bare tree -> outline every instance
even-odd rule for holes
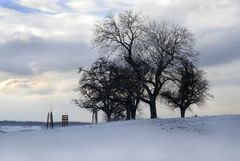
[[[118,103],[123,105],[121,106],[124,106],[126,110],[126,119],[135,119],[136,117],[136,112],[140,102],[140,96],[142,95],[143,91],[141,85],[136,77],[132,68],[125,64],[126,65],[119,65],[115,71],[115,80],[116,84],[115,88],[116,90],[115,101],[120,102]]]
[[[96,24],[94,38],[93,42],[95,46],[99,47],[104,51],[111,54],[117,55],[125,59],[125,60],[133,69],[141,85],[145,90],[143,95],[141,96],[141,100],[150,105],[151,118],[157,118],[156,102],[166,82],[171,80],[171,71],[174,65],[179,59],[181,57],[195,56],[195,52],[193,52],[193,36],[190,31],[183,27],[170,25],[166,23],[157,24],[157,23],[151,21],[141,14],[136,13],[132,11],[126,11],[118,15],[117,19],[112,15],[108,15],[103,21]]]
[[[81,73],[83,73],[81,78],[79,82],[79,88],[76,90],[79,91],[83,98],[78,99],[73,101],[80,107],[92,110],[99,110],[103,111],[106,115],[107,121],[129,119],[135,119],[137,109],[139,104],[140,98],[140,88],[139,83],[133,78],[135,77],[131,75],[132,71],[130,67],[125,66],[118,61],[118,65],[116,62],[110,61],[105,58],[99,58],[93,65],[90,70],[80,70]]]
[[[175,89],[164,92],[162,95],[166,100],[167,104],[171,106],[173,109],[178,108],[180,109],[182,119],[184,116],[185,118],[185,111],[190,108],[195,104],[199,106],[205,103],[206,99],[214,97],[212,95],[208,93],[209,88],[209,84],[207,80],[204,77],[204,72],[193,65],[193,63],[185,59],[181,61],[181,65],[178,69],[178,79],[176,82],[176,86],[177,90]]]
[[[76,90],[79,91],[83,98],[82,99],[74,100],[75,103],[81,107],[84,108],[92,110],[96,109],[98,110],[102,110],[106,115],[108,121],[111,121],[113,112],[116,108],[115,109],[116,103],[115,105],[113,101],[109,101],[112,96],[114,91],[113,90],[114,82],[112,78],[112,72],[108,69],[112,66],[111,62],[109,62],[104,58],[99,58],[93,65],[90,70],[80,70],[80,73],[82,73],[82,76],[79,82],[79,88]]]

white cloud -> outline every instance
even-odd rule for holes
[[[47,72],[40,74],[36,75],[24,76],[19,77],[11,78],[13,76],[5,75],[1,75],[1,77],[5,77],[6,78],[1,81],[0,82],[0,93],[3,94],[13,95],[18,94],[22,94],[22,98],[27,98],[25,99],[31,98],[40,99],[45,96],[45,98],[64,97],[68,97],[69,94],[73,96],[74,90],[78,85],[78,81],[79,76],[77,72],[72,71],[70,72]]]
[[[98,6],[96,2],[97,1],[91,0],[92,1],[86,0],[80,0],[82,1],[77,0],[73,0],[71,2],[70,0],[67,4],[69,7],[73,8],[76,12],[85,13],[89,13],[94,11],[99,10]]]
[[[14,94],[19,93],[25,95],[25,94],[29,95],[33,94],[44,95],[48,95],[52,93],[52,89],[49,83],[41,81],[26,79],[12,78],[10,79],[5,80],[1,82],[0,83],[0,93],[9,94]]]
[[[32,8],[39,9],[46,12],[57,13],[62,12],[62,7],[58,5],[59,0],[50,0],[52,1],[46,0],[39,0],[41,1],[35,0],[22,0],[18,1],[18,3],[24,6]]]
[[[74,41],[78,40],[89,41],[91,33],[90,29],[92,25],[96,21],[96,17],[90,15],[74,13],[63,13],[51,15],[52,14],[25,14],[21,13],[8,9],[0,8],[1,17],[0,26],[1,33],[0,34],[0,43],[2,43],[14,40],[27,40],[33,36],[51,40]]]
[[[104,0],[104,4],[107,8],[118,9],[126,9],[126,8],[134,6],[136,3],[142,1],[140,0],[141,1],[137,0],[130,0],[132,1],[124,0]]]

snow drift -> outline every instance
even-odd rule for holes
[[[60,128],[60,127],[50,130],[43,128],[36,128],[26,131],[22,130],[5,133],[0,133],[0,161],[91,161],[179,161],[240,161],[240,116],[218,116],[216,117],[198,117],[179,119],[165,119],[143,120],[126,121],[120,122],[105,123],[94,125],[72,126]]]

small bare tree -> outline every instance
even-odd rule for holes
[[[115,106],[114,102],[110,101],[110,96],[111,98],[113,94],[113,90],[114,82],[112,79],[112,72],[108,69],[113,66],[112,65],[110,61],[109,63],[105,58],[100,58],[92,65],[91,69],[88,70],[84,70],[80,69],[79,73],[82,73],[82,77],[79,81],[79,86],[77,90],[82,96],[83,97],[77,100],[74,100],[75,103],[82,108],[88,109],[91,110],[100,110],[104,112],[108,121],[111,121],[113,112],[115,110]]]
[[[79,88],[76,90],[83,96],[79,99],[73,101],[82,108],[89,109],[92,111],[96,110],[100,110],[104,112],[107,119],[107,121],[129,119],[135,119],[137,109],[140,101],[140,97],[141,87],[138,82],[131,73],[132,73],[131,68],[120,63],[116,61],[110,61],[105,58],[99,58],[93,65],[90,70],[80,70],[81,73],[83,73],[81,78],[79,82]]]
[[[208,93],[209,88],[209,84],[207,80],[204,77],[204,72],[193,65],[193,63],[187,60],[182,60],[181,66],[178,69],[178,73],[177,71],[178,77],[177,75],[178,79],[176,79],[177,90],[175,89],[164,92],[162,95],[166,100],[167,104],[171,106],[174,109],[179,108],[181,113],[181,118],[185,117],[185,111],[190,108],[195,104],[199,106],[205,103],[206,100],[213,97],[212,95]]]

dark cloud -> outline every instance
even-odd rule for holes
[[[240,50],[239,46],[240,38],[240,29],[238,28],[215,28],[213,29],[208,31],[205,36],[208,40],[199,44],[197,44],[200,51],[201,52],[200,57],[200,64],[203,66],[210,66],[228,63],[232,61],[234,61],[240,59]]]
[[[240,79],[222,79],[224,80],[218,79],[220,80],[215,80],[211,82],[214,83],[215,88],[217,86],[222,87],[220,86],[226,85],[239,86],[240,88]]]
[[[88,44],[82,41],[77,42],[55,41],[46,40],[40,39],[34,39],[34,38],[29,41],[17,41],[9,42],[4,44],[0,44],[0,57],[1,55],[0,64],[0,70],[7,72],[21,75],[26,74],[30,74],[39,73],[47,71],[70,71],[77,70],[79,66],[89,66],[96,58],[96,54],[91,49]]]

